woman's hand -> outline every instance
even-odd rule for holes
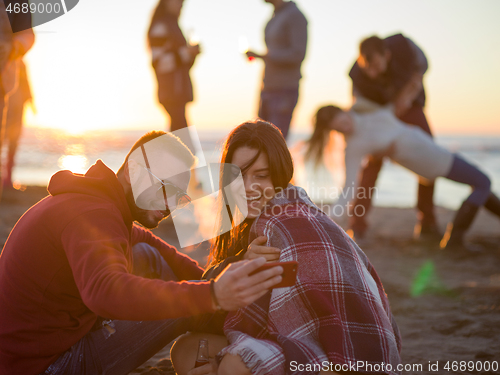
[[[260,236],[253,240],[248,247],[247,251],[244,255],[244,259],[248,259],[249,260],[254,259],[260,257],[264,257],[268,261],[275,261],[279,260],[281,250],[277,248],[273,247],[264,246],[267,241],[267,236]]]

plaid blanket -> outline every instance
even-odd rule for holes
[[[391,313],[388,300],[380,280],[366,256],[342,229],[312,203],[303,189],[290,186],[271,200],[269,206],[253,224],[249,243],[258,235],[267,235],[269,246],[282,248],[280,261],[296,260],[299,264],[296,285],[292,287],[275,289],[244,309],[229,313],[225,321],[224,332],[230,343],[220,354],[238,354],[254,374],[317,374],[321,370],[349,370],[363,373],[398,374],[396,367],[400,362],[401,339],[398,328]]]

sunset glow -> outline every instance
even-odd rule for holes
[[[500,110],[497,103],[500,94],[500,74],[497,67],[500,55],[496,42],[500,33],[500,2],[488,0],[479,4],[468,1],[423,1],[410,3],[393,0],[377,3],[367,0],[355,2],[337,2],[330,0],[296,0],[309,20],[309,46],[303,69],[300,98],[293,120],[293,129],[308,131],[314,110],[321,104],[332,102],[349,107],[351,86],[347,73],[356,56],[359,40],[373,34],[385,36],[400,32],[412,38],[427,54],[431,66],[425,78],[428,96],[427,112],[435,133],[479,133],[500,134]],[[69,14],[34,29],[38,40],[26,59],[31,77],[37,113],[27,116],[28,125],[63,129],[74,132],[95,129],[164,129],[168,122],[163,110],[156,102],[156,85],[146,42],[146,33],[156,0],[146,0],[137,4],[114,0],[103,2],[88,0],[80,2]],[[242,44],[258,52],[264,52],[263,29],[272,12],[272,7],[261,0],[239,2],[220,0],[215,3],[199,0],[186,0],[181,18],[181,24],[187,35],[199,39],[202,51],[191,72],[195,90],[195,100],[188,108],[190,123],[202,129],[228,129],[245,120],[256,117],[259,90],[263,65],[260,61],[248,62],[242,51]]]

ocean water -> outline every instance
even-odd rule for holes
[[[68,134],[58,130],[35,128],[25,128],[19,145],[13,179],[17,185],[46,185],[54,173],[62,169],[68,169],[78,173],[84,173],[96,160],[101,159],[114,171],[118,169],[130,147],[145,131],[141,130],[127,131],[97,131],[81,135]],[[302,163],[301,142],[309,136],[304,133],[294,133],[289,143],[295,162],[296,173],[294,183],[305,188],[314,199],[327,202],[334,201],[341,190],[343,174],[341,152],[331,156],[332,163],[326,168],[314,169],[311,165]],[[500,195],[500,137],[468,136],[438,136],[435,141],[453,152],[457,152],[482,169],[492,180],[493,190]],[[374,204],[381,206],[404,207],[412,207],[416,204],[417,180],[415,175],[398,165],[387,160],[379,176],[374,194]],[[456,210],[461,202],[470,192],[470,187],[440,178],[436,181],[435,204]],[[200,131],[199,135],[202,151],[207,162],[215,162],[219,160],[222,141],[227,133],[220,131],[214,132]]]

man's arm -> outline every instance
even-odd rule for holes
[[[415,71],[421,74],[421,75],[425,74],[428,69],[428,61],[424,53],[411,39],[407,38],[406,38],[411,50],[412,50],[414,55],[414,59]]]
[[[394,112],[397,117],[401,116],[411,107],[413,103],[423,90],[423,76],[419,72],[415,72],[408,82],[400,89],[393,101],[394,107]]]
[[[397,117],[401,116],[407,111],[422,92],[423,88],[423,76],[428,68],[428,61],[423,51],[409,38],[404,38],[409,48],[407,53],[411,54],[410,63],[407,68],[408,70],[407,81],[400,87],[392,101],[394,105],[394,110]]]
[[[98,315],[113,319],[132,320],[158,320],[200,314],[214,311],[210,296],[210,287],[208,282],[187,283],[169,282],[143,278],[130,273],[131,266],[127,255],[129,232],[123,223],[120,215],[110,210],[100,209],[81,214],[68,224],[62,234],[61,240],[77,287],[83,301],[88,308]]]

